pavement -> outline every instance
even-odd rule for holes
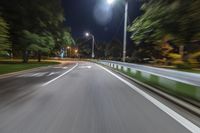
[[[189,72],[184,72],[173,70],[162,68],[158,68],[144,65],[140,65],[131,63],[127,63],[114,61],[104,60],[106,61],[101,61],[99,62],[104,62],[113,63],[125,66],[139,70],[144,71],[146,72],[155,74],[159,76],[165,77],[169,79],[175,80],[181,82],[193,85],[198,86],[200,87],[200,74],[191,73]]]
[[[0,80],[0,133],[188,133],[192,132],[196,133],[200,133],[200,128],[189,120],[172,109],[168,106],[164,104],[160,100],[153,97],[139,88],[129,81],[115,73],[114,73],[107,69],[93,63],[85,62],[74,62],[71,64],[64,65],[60,67],[49,67],[45,69],[18,75]]]

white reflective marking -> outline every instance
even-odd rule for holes
[[[67,69],[69,67],[54,67],[52,68],[59,69]]]
[[[93,67],[91,66],[81,66],[78,68],[85,68],[89,69]]]
[[[50,76],[61,73],[59,72],[52,72],[50,73],[46,76]]]
[[[43,72],[41,73],[36,73],[32,76],[35,77],[41,77],[48,73],[49,72]]]
[[[53,82],[63,76],[68,73],[74,69],[78,66],[78,63],[75,63],[77,64],[70,69],[57,77],[43,84],[42,86],[45,86]]]
[[[58,69],[62,68],[64,67],[52,67]]]
[[[171,117],[178,122],[183,126],[189,130],[190,132],[195,133],[200,133],[200,128],[182,116],[165,105],[156,99],[149,95],[145,92],[138,88],[122,78],[117,75],[109,70],[97,64],[96,65],[100,67],[115,77],[120,80],[134,90],[140,94],[156,106]]]
[[[41,77],[48,73],[49,72],[42,72],[40,73],[29,73],[17,76],[18,77]]]

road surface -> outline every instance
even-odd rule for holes
[[[161,76],[174,80],[175,80],[185,83],[193,85],[198,86],[200,87],[200,74],[191,73],[187,72],[184,72],[173,70],[161,68],[159,68],[148,66],[135,64],[131,63],[127,63],[114,61],[110,61],[106,60],[107,61],[101,61],[99,62],[104,62],[113,63],[121,65],[128,67],[133,68],[147,72],[148,72]]]
[[[61,67],[51,67],[31,73],[23,74],[0,80],[0,133],[180,133],[199,132],[200,128],[149,95],[143,92],[129,82],[108,70],[101,67],[95,64],[86,62],[76,62],[73,64]]]

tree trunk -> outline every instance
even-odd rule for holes
[[[181,60],[184,61],[184,45],[181,45],[179,48],[179,53],[181,56]]]
[[[38,62],[41,62],[41,51],[38,51]]]
[[[23,54],[23,63],[28,63],[29,56],[29,52],[26,50],[24,50],[22,54]]]

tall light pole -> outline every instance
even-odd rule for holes
[[[94,35],[93,35],[90,33],[86,32],[85,35],[87,37],[91,37],[92,39],[92,53],[91,57],[94,58],[95,56],[94,51],[95,45],[94,47],[95,43],[95,40]]]
[[[123,56],[122,61],[125,62],[126,60],[126,50],[127,36],[127,25],[128,11],[128,0],[124,0],[125,2],[125,8],[124,23],[124,29],[123,44]],[[113,4],[115,0],[107,0],[107,3],[111,5]]]
[[[127,36],[127,24],[128,10],[128,2],[129,1],[125,0],[125,11],[124,24],[124,35],[123,48],[123,60],[122,58],[123,62],[126,62],[126,50]]]
[[[69,58],[71,55],[71,47],[69,46],[68,45],[67,50],[69,50],[69,55],[67,51],[67,54]]]

